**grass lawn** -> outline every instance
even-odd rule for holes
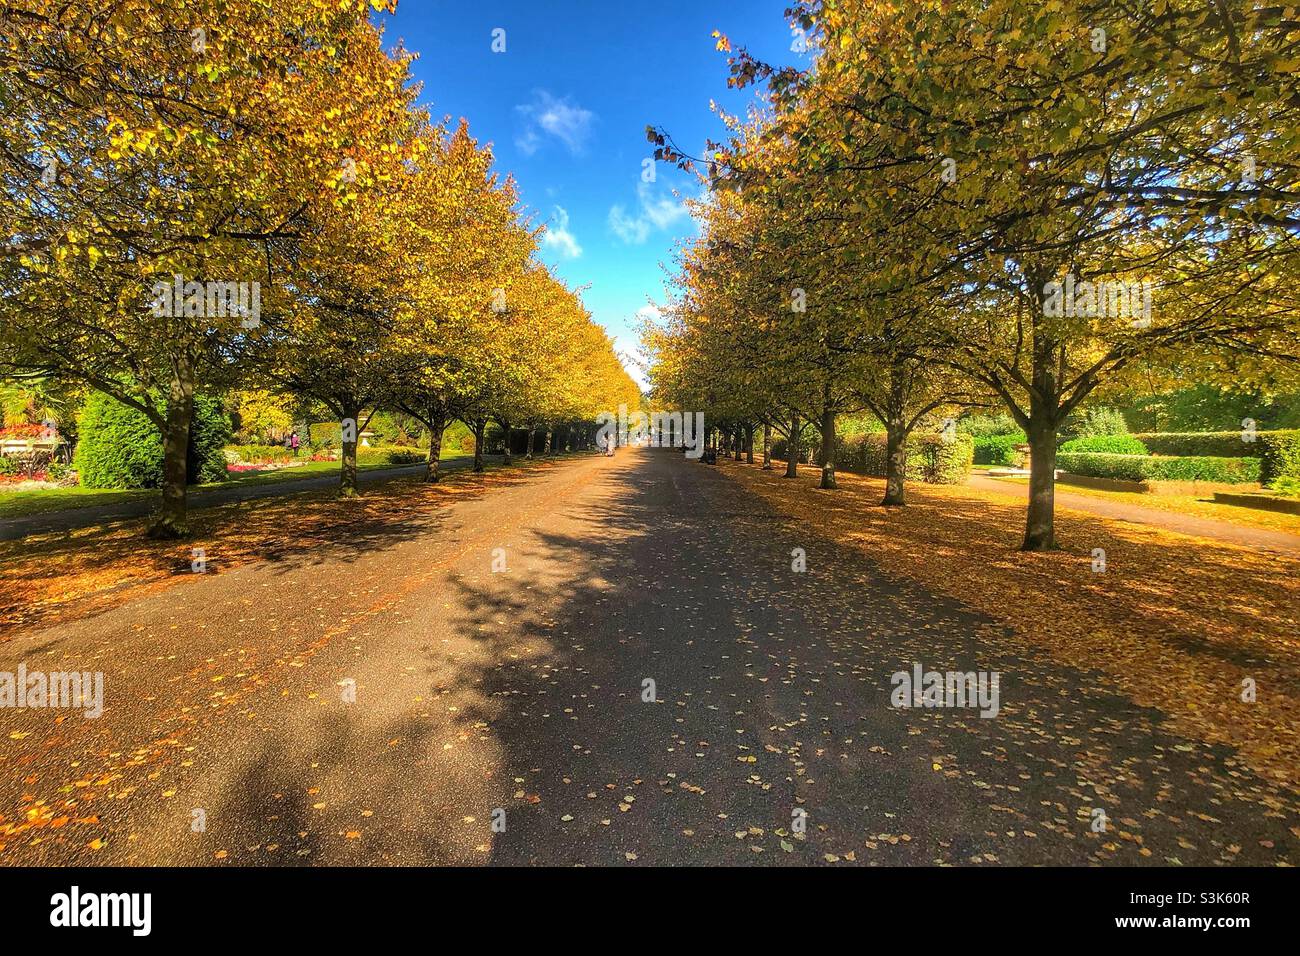
[[[1300,534],[1300,516],[1214,502],[1207,497],[1112,491],[1085,487],[1058,482],[1056,486],[1057,495],[1074,494],[1161,511],[1201,518],[1217,520],[1246,527]],[[992,479],[1006,485],[1008,493],[1021,495],[1027,487],[1027,479],[1016,477],[998,477]]]
[[[92,489],[79,487],[18,491],[0,491],[0,520],[58,511],[155,499],[159,493],[157,489]],[[301,466],[266,472],[233,473],[227,481],[191,486],[190,491],[224,488],[266,485],[286,481],[337,474],[340,468],[338,461],[307,462]],[[383,462],[358,465],[359,472],[399,467]],[[440,460],[463,457],[459,452],[455,454],[440,456]]]

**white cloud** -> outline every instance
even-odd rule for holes
[[[523,119],[523,126],[515,138],[516,146],[526,155],[532,155],[542,146],[544,136],[548,135],[560,140],[573,155],[579,155],[584,151],[595,116],[593,112],[582,108],[567,98],[557,98],[545,90],[536,90],[530,103],[516,105],[515,110]]]
[[[609,209],[608,220],[609,227],[625,244],[643,244],[652,231],[668,229],[680,220],[688,217],[689,213],[685,205],[670,195],[655,194],[651,184],[642,181],[637,186],[637,211],[635,215],[630,214],[622,204],[616,204]]]
[[[568,228],[569,220],[569,215],[565,209],[557,205],[554,209],[554,223],[548,227],[542,238],[542,245],[547,248],[555,248],[564,258],[576,258],[582,255],[582,249]]]

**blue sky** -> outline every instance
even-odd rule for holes
[[[636,313],[650,301],[663,301],[665,274],[661,264],[671,265],[674,242],[695,232],[678,196],[696,196],[699,186],[689,175],[655,163],[656,182],[642,183],[642,161],[653,154],[643,132],[647,123],[666,127],[683,149],[700,153],[707,138],[721,139],[725,129],[710,109],[711,98],[729,112],[741,112],[754,93],[726,89],[726,55],[715,50],[714,29],[766,59],[795,63],[790,28],[783,15],[788,0],[499,0],[453,5],[445,0],[400,0],[396,16],[386,16],[386,44],[400,40],[420,56],[413,71],[423,84],[422,101],[435,116],[467,117],[476,139],[492,143],[498,169],[515,175],[524,207],[551,230],[540,254],[572,287],[585,286],[584,303],[624,350],[635,348]],[[493,30],[504,29],[505,53],[493,53]]]

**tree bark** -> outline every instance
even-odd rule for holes
[[[357,477],[357,450],[361,425],[359,420],[361,412],[359,408],[345,408],[343,421],[350,420],[355,424],[351,440],[347,440],[346,432],[341,435],[342,454],[339,495],[344,498],[353,498],[358,496]]]
[[[553,432],[550,426],[547,426],[545,433],[543,455],[549,457],[552,452],[552,444]]]
[[[742,461],[743,444],[743,440],[745,433],[745,429],[743,425],[736,428],[734,434],[734,460],[738,462]]]
[[[484,472],[484,435],[486,427],[486,419],[476,419],[474,422],[474,451],[473,472]]]
[[[509,421],[498,419],[503,429],[503,464],[508,465],[512,463],[511,452],[511,441],[512,429]]]
[[[822,435],[820,462],[822,471],[820,488],[830,490],[837,488],[835,474],[835,413],[833,408],[828,405],[823,408],[821,425]]]
[[[148,537],[159,539],[175,539],[188,536],[187,511],[188,449],[194,403],[194,384],[192,372],[189,368],[179,368],[170,385],[163,436],[164,457],[160,509],[147,532]]]
[[[746,428],[746,464],[754,464],[754,453],[753,449],[754,441],[754,424],[749,424]]]
[[[762,464],[762,470],[772,470],[771,451],[771,426],[769,422],[764,422],[763,427]]]
[[[439,463],[443,437],[446,424],[446,418],[445,413],[439,412],[431,416],[430,429],[429,457],[426,467],[424,481],[435,484],[439,479]]]
[[[890,418],[886,423],[887,446],[886,451],[886,482],[885,495],[881,505],[888,506],[905,506],[905,475],[907,454],[905,425],[901,418]]]
[[[1054,487],[1057,450],[1056,426],[1046,409],[1032,408],[1027,436],[1030,447],[1030,463],[1029,496],[1025,535],[1021,550],[1028,551],[1056,550],[1057,546],[1054,535]]]
[[[534,459],[535,425],[530,423],[527,427],[528,429],[525,459],[530,460]]]
[[[787,463],[784,477],[789,478],[797,477],[799,450],[799,416],[796,412],[792,417],[789,438],[787,445]]]

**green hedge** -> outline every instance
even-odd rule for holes
[[[1063,452],[1083,452],[1130,455],[1148,455],[1148,448],[1139,440],[1130,434],[1110,434],[1086,436],[1070,440],[1062,444],[1059,450]]]
[[[1028,439],[1022,430],[1017,432],[992,435],[973,435],[973,460],[975,464],[1012,466],[1017,463],[1018,456],[1014,446],[1025,444]]]
[[[161,433],[145,414],[97,391],[87,399],[78,420],[79,439],[73,463],[82,485],[91,488],[152,488],[161,486],[163,469],[163,445]],[[231,424],[218,399],[200,395],[196,399],[187,458],[188,483],[221,481],[227,477],[224,446],[231,438]]]
[[[1142,441],[1150,453],[1158,455],[1233,457],[1264,457],[1266,444],[1269,440],[1300,437],[1300,430],[1256,431],[1254,442],[1243,441],[1243,431],[1234,431],[1181,433],[1177,432],[1140,433],[1132,436]]]
[[[1063,471],[1083,476],[1134,481],[1153,480],[1186,481],[1201,481],[1225,483],[1247,483],[1259,481],[1261,474],[1260,460],[1251,458],[1192,456],[1166,457],[1076,452],[1058,452],[1057,467]]]
[[[1261,449],[1261,480],[1270,484],[1283,479],[1300,479],[1300,430],[1275,431],[1258,433],[1256,443]]]

